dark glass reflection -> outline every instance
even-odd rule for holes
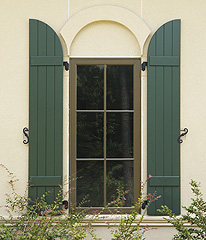
[[[133,66],[131,65],[108,65],[107,68],[107,109],[114,110],[129,110],[133,109]]]
[[[107,113],[107,142],[106,146],[107,152],[107,158],[116,158],[114,157],[123,158],[129,158],[133,157],[133,113]]]
[[[77,68],[77,109],[80,110],[100,110],[104,109],[104,66],[102,65],[78,65]]]
[[[104,142],[103,138],[104,134],[103,130],[104,122],[104,114],[102,113],[96,113],[92,112],[88,113],[87,111],[86,113],[80,112],[82,113],[77,113],[77,158],[102,158],[104,157],[103,150],[103,146]]]
[[[100,207],[104,206],[104,162],[102,161],[77,161],[77,206],[81,205],[81,207]]]
[[[107,161],[107,204],[117,199],[121,199],[121,205],[125,207],[129,207],[133,206],[134,202],[133,183],[133,161]],[[109,204],[112,208],[113,204]]]

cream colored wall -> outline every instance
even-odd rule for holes
[[[28,145],[23,145],[23,135],[22,130],[25,126],[29,127],[29,70],[29,18],[33,18],[41,20],[47,23],[58,33],[68,19],[68,0],[13,0],[11,1],[0,1],[0,87],[0,159],[0,163],[8,167],[10,171],[14,173],[20,181],[17,185],[17,189],[21,194],[25,190],[28,179]],[[8,190],[7,176],[5,171],[0,166],[0,194],[0,206],[4,204],[4,195]]]
[[[90,7],[99,6],[109,5],[114,6],[120,6],[126,9],[131,11],[136,14],[138,14],[140,13],[139,0],[85,0],[70,0],[69,3],[69,16],[71,17],[80,11]]]
[[[145,44],[144,52],[142,56],[134,33],[123,25],[115,22],[99,21],[85,26],[73,40],[71,46],[71,55],[86,56],[96,56],[101,55],[114,56],[140,56],[145,60],[149,41],[156,29],[169,20],[180,18],[181,22],[181,128],[187,127],[189,132],[181,146],[181,205],[187,205],[190,201],[191,194],[188,182],[192,178],[202,183],[202,192],[206,192],[206,176],[205,172],[206,164],[206,142],[205,138],[206,128],[206,69],[204,65],[206,54],[206,33],[205,29],[206,21],[205,13],[206,5],[206,0],[166,0],[142,0],[142,14],[141,10],[141,0],[70,0],[70,20],[83,10],[96,6],[111,5],[121,7],[140,17],[152,32]],[[29,73],[29,18],[36,18],[49,24],[58,34],[68,21],[68,0],[13,0],[11,1],[1,1],[0,6],[0,81],[1,85],[0,92],[0,162],[6,165],[20,180],[16,187],[21,194],[25,188],[28,178],[28,146],[22,143],[23,139],[22,128],[29,125],[28,118],[28,103],[29,97],[28,93],[29,85],[28,79]],[[142,164],[145,179],[146,177],[146,86],[146,70],[142,75]],[[64,167],[64,175],[66,175],[68,160],[68,73],[64,73]],[[158,227],[158,223],[162,224],[157,217],[154,231],[148,232],[148,239],[168,240],[172,238],[173,228]],[[8,188],[7,180],[5,171],[0,168],[1,183],[0,188],[1,196],[0,205],[4,204],[3,199],[3,193],[7,192]],[[64,48],[64,54],[67,54],[66,46],[61,38]],[[97,228],[99,233],[104,234],[101,228]],[[151,224],[151,217],[145,221]],[[107,36],[111,39],[109,43]]]

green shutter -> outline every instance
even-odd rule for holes
[[[47,198],[48,202],[52,202],[59,189],[58,185],[62,185],[62,163],[63,159],[62,155],[63,147],[62,148],[63,140],[62,134],[63,122],[63,55],[61,43],[56,33],[46,24],[40,21],[34,19],[30,19],[29,24],[29,60],[30,64],[29,69],[29,133],[30,137],[29,148],[29,182],[31,186],[29,190],[29,195],[33,200],[41,196],[46,191],[54,189],[53,194]]]
[[[161,195],[161,198],[151,204],[147,214],[152,215],[158,215],[157,209],[162,207],[160,205],[166,205],[173,210],[173,213],[180,214],[180,146],[177,140],[180,133],[180,20],[175,20],[168,22],[159,28],[152,37],[148,50],[148,60],[147,105],[147,160],[148,175],[152,175],[148,182],[148,193],[152,193],[156,190],[158,195]]]

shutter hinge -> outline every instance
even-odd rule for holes
[[[68,209],[68,201],[67,200],[63,200],[62,204],[63,202],[63,207],[66,209]]]
[[[145,67],[147,66],[147,62],[146,61],[141,64],[142,68],[142,71],[145,71]]]
[[[64,67],[65,65],[65,70],[68,71],[69,69],[69,63],[66,61],[64,61],[63,64]]]
[[[149,200],[145,200],[142,204],[142,209],[144,210],[146,207],[147,204],[148,206]]]

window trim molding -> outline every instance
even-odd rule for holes
[[[137,81],[134,81],[134,91],[138,93],[134,95],[134,123],[134,147],[135,151],[134,152],[134,189],[137,191],[134,191],[134,199],[138,198],[141,189],[140,182],[142,177],[141,164],[141,103],[141,57],[131,58],[113,58],[70,58],[70,72],[69,70],[70,75],[69,80],[70,78],[70,83],[69,90],[70,88],[69,115],[70,122],[69,129],[69,140],[70,144],[69,147],[70,151],[69,156],[70,154],[69,160],[70,158],[69,165],[69,175],[71,180],[71,187],[75,192],[70,194],[70,199],[73,205],[76,206],[76,166],[74,166],[74,159],[76,159],[75,154],[76,130],[73,126],[76,126],[76,107],[74,107],[74,99],[76,99],[76,81],[73,80],[76,79],[76,65],[97,65],[101,64],[128,65],[134,65],[134,79],[137,79]],[[126,207],[122,209],[124,213],[130,212],[134,209],[131,207]],[[95,207],[91,210],[100,209],[99,207]]]

